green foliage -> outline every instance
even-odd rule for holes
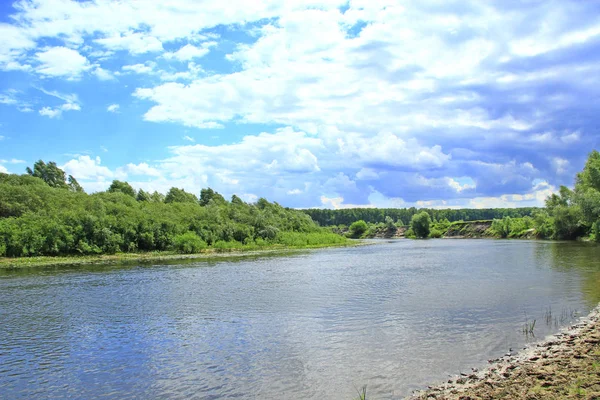
[[[187,232],[180,235],[175,236],[174,241],[174,246],[175,250],[181,253],[187,254],[191,254],[198,253],[208,247],[206,243],[194,232]]]
[[[349,225],[355,221],[362,220],[369,224],[385,223],[387,215],[396,221],[396,226],[406,226],[405,222],[410,222],[413,216],[423,211],[427,212],[432,220],[441,221],[446,220],[450,222],[461,221],[459,220],[470,221],[500,219],[506,216],[513,218],[520,218],[526,216],[530,216],[539,208],[507,208],[485,209],[417,209],[413,207],[405,209],[393,208],[382,209],[374,208],[361,208],[332,210],[328,209],[309,209],[301,211],[310,215],[313,220],[323,226],[330,226]]]
[[[55,162],[50,162],[46,164],[43,160],[38,160],[34,165],[33,171],[31,168],[27,167],[26,170],[29,175],[42,179],[45,183],[52,187],[56,188],[67,189],[69,188],[65,180],[66,180],[64,171],[59,168],[58,167]]]
[[[368,226],[366,222],[362,220],[358,220],[360,221],[356,221],[350,225],[349,230],[349,237],[354,238],[358,238],[360,237],[367,232],[368,228]]]
[[[81,193],[85,191],[84,190],[75,178],[71,175],[68,176],[68,181],[67,185],[69,190],[73,192]]]
[[[554,237],[554,219],[550,216],[546,210],[541,210],[534,213],[533,218],[533,226],[535,230],[537,237],[547,239]]]
[[[391,216],[386,216],[385,219],[385,224],[387,229],[390,230],[394,230],[398,228],[394,222],[393,218],[389,217]]]
[[[135,190],[129,183],[117,180],[113,180],[113,181],[107,191],[107,192],[112,193],[122,193],[124,194],[135,198],[136,194]]]
[[[137,193],[137,197],[132,196],[125,182],[115,184],[112,191],[91,194],[51,187],[42,179],[29,175],[9,175],[0,173],[0,256],[16,257],[46,255],[88,255],[143,251],[160,251],[197,252],[207,247],[219,250],[243,248],[248,249],[275,245],[314,246],[342,242],[346,239],[320,227],[305,213],[285,208],[264,199],[256,204],[248,204],[235,197],[230,204],[214,191],[211,199],[202,207],[193,195],[180,189],[170,191],[169,201],[158,193],[149,194],[141,190]]]
[[[136,199],[138,201],[148,202],[151,201],[151,197],[149,193],[144,191],[145,190],[140,189],[137,194]]]
[[[411,229],[416,237],[421,238],[427,238],[430,233],[430,228],[431,222],[430,215],[425,211],[415,214],[411,219]]]
[[[209,188],[205,188],[207,189],[202,189],[200,195],[200,199],[199,201],[201,206],[208,206],[211,201],[219,205],[226,203],[226,201],[223,197],[223,196],[213,190],[214,189]]]
[[[197,197],[193,194],[187,192],[183,189],[172,187],[165,196],[164,201],[166,203],[197,203],[198,201]]]

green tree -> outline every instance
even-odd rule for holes
[[[431,220],[429,214],[424,211],[413,216],[411,220],[411,228],[417,238],[424,238],[429,237]]]
[[[107,192],[112,193],[121,193],[125,194],[134,198],[136,197],[136,193],[134,188],[127,182],[117,180],[113,180],[113,181],[107,191]]]
[[[396,224],[394,222],[393,218],[389,217],[391,216],[386,216],[385,219],[385,224],[388,230],[396,230],[397,228]]]
[[[65,172],[57,166],[55,162],[48,162],[47,164],[42,160],[38,160],[34,165],[33,170],[27,166],[26,170],[29,175],[39,178],[46,182],[49,186],[57,188],[68,189],[68,185],[65,181]]]
[[[75,178],[71,175],[69,175],[68,178],[68,189],[73,192],[82,193],[84,192],[84,190]]]
[[[201,206],[206,206],[212,201],[220,205],[224,204],[227,202],[226,201],[222,195],[210,188],[205,188],[207,189],[202,189],[200,193],[200,198],[199,202]]]
[[[144,202],[149,202],[151,201],[151,197],[149,193],[141,189],[140,189],[137,194],[136,199],[137,201]]]
[[[362,236],[368,229],[368,227],[367,223],[363,220],[358,220],[360,221],[356,221],[350,225],[349,230],[349,236],[353,238],[358,238]]]
[[[164,202],[167,203],[198,203],[198,200],[194,194],[187,192],[183,189],[172,187],[168,192],[165,197]]]

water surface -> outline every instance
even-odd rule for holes
[[[585,314],[600,301],[600,247],[589,244],[525,241],[461,240],[401,240],[364,247],[318,250],[280,257],[261,257],[152,266],[60,268],[0,272],[0,398],[188,398],[209,399],[238,398],[353,399],[357,389],[366,384],[373,399],[394,399],[472,368],[556,331],[578,314]],[[536,319],[535,339],[523,335],[523,325]]]

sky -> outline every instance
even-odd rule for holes
[[[398,207],[472,208],[538,206],[561,185],[572,186],[591,149],[600,148],[600,2],[573,0],[414,0],[256,0],[203,1],[199,0],[0,0],[0,172],[22,173],[38,159],[55,162],[90,192],[105,190],[114,179],[129,181],[137,189],[164,192],[175,186],[196,194],[208,186],[228,197],[236,194],[249,203],[262,197],[293,208]]]

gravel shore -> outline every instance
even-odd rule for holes
[[[480,371],[474,368],[472,373],[455,377],[445,383],[414,394],[408,398],[412,400],[439,399],[561,399],[600,399],[600,304],[586,317],[577,323],[546,339],[542,342],[530,346],[513,356],[508,356],[495,360],[490,360],[490,366]]]

